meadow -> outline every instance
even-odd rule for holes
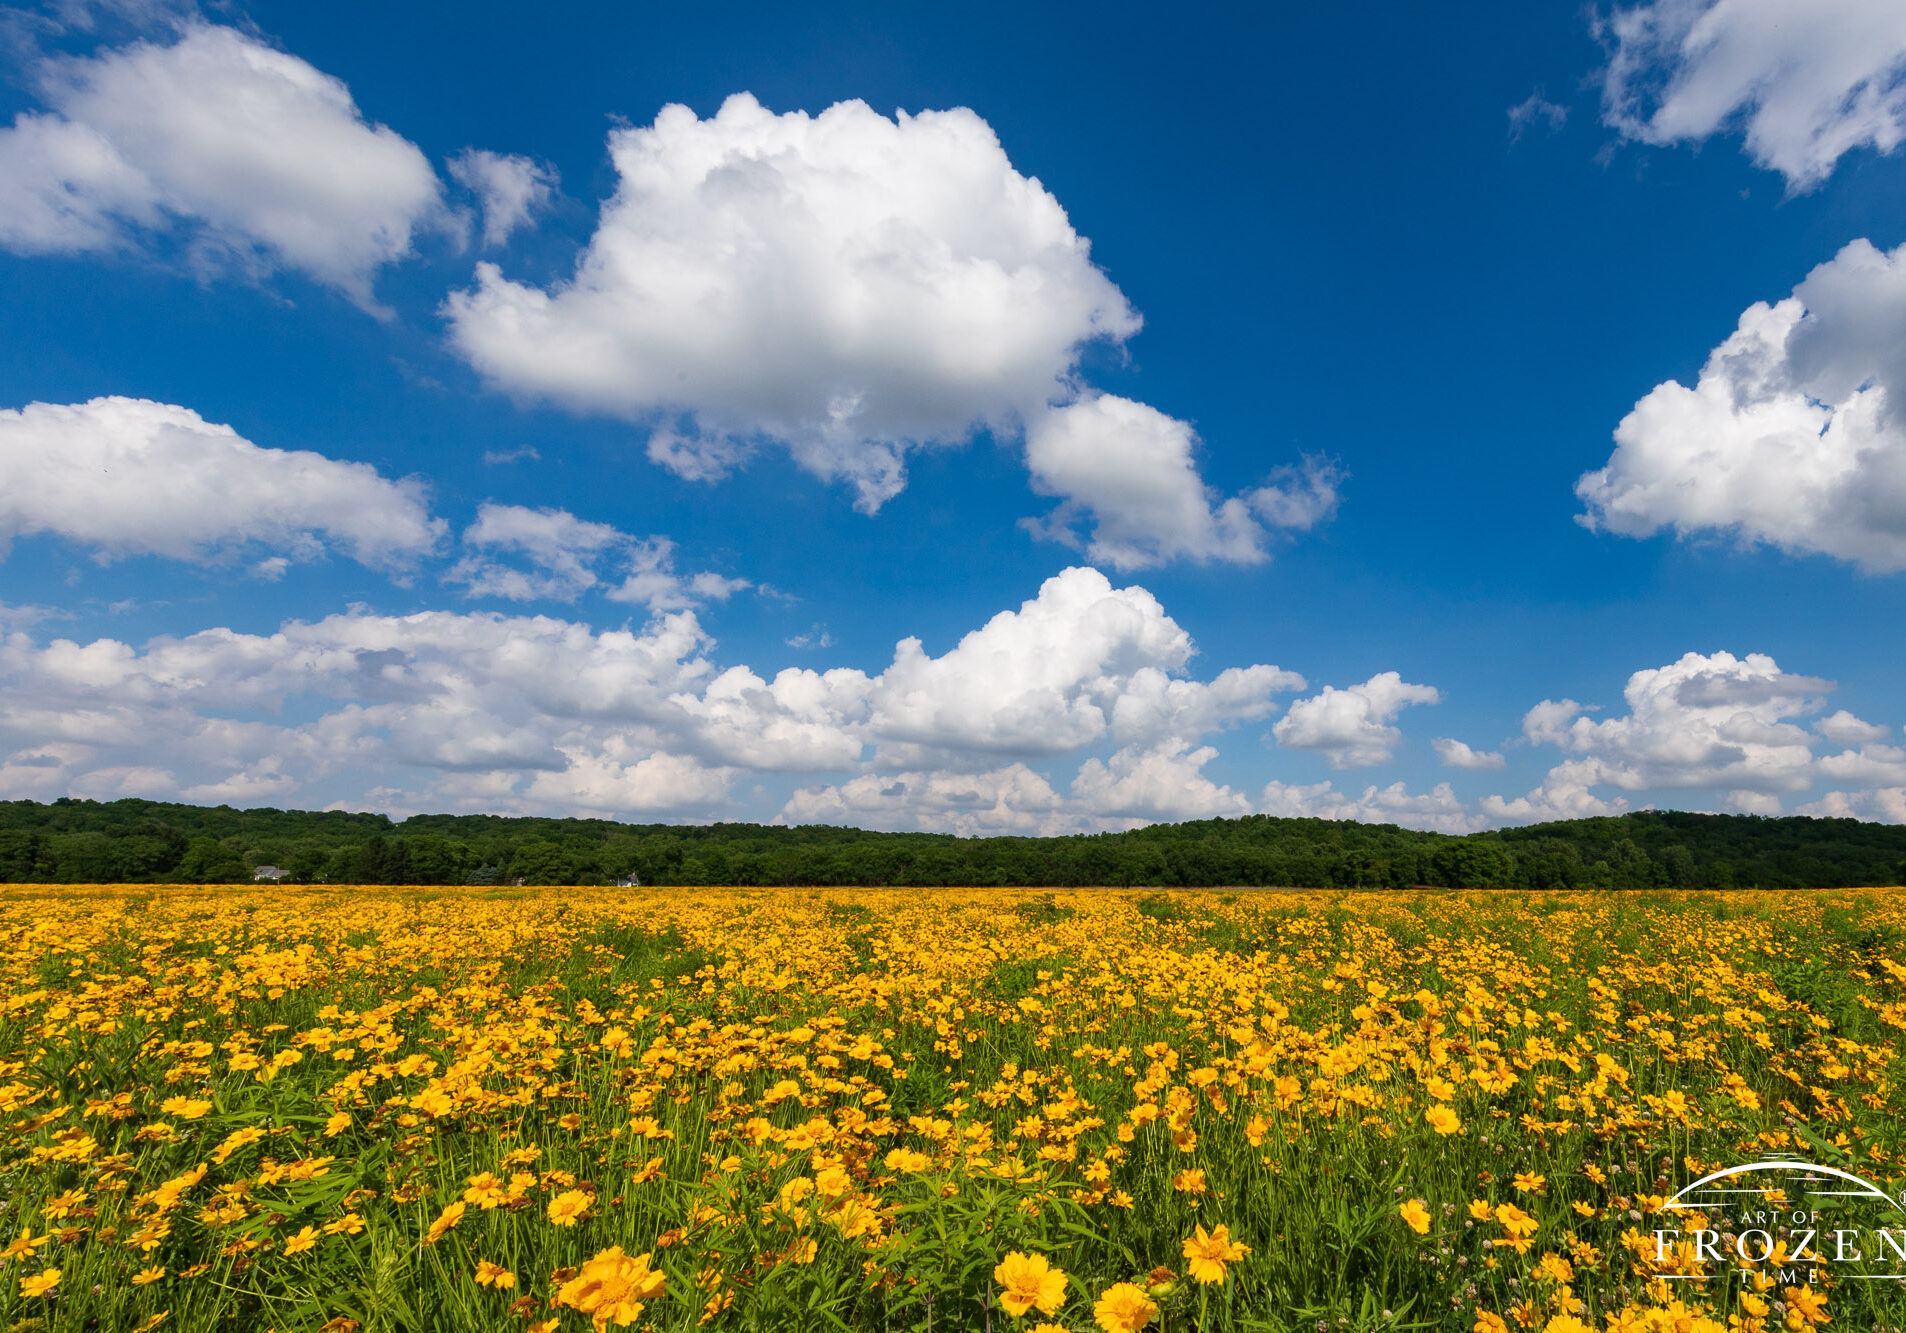
[[[1448,1330],[1640,1333],[1906,1327],[1905,1283],[1836,1281],[1831,1264],[1791,1280],[1779,1253],[1730,1282],[1686,1246],[1663,1251],[1651,1235],[1672,1192],[1715,1167],[1785,1151],[1901,1188],[1906,1116],[1906,908],[1892,891],[1583,894],[700,889],[447,889],[0,885],[0,1327],[12,1330],[769,1330]]]

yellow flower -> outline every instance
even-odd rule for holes
[[[1019,1318],[1035,1306],[1044,1314],[1055,1314],[1065,1303],[1066,1277],[1063,1271],[1052,1268],[1044,1256],[1012,1252],[995,1268],[993,1276],[1003,1289],[999,1303],[1012,1317]]]
[[[1202,1195],[1207,1189],[1206,1172],[1202,1169],[1189,1169],[1175,1174],[1172,1183],[1175,1191]]]
[[[1184,1258],[1189,1261],[1187,1270],[1190,1276],[1203,1284],[1219,1283],[1225,1281],[1226,1265],[1237,1262],[1250,1253],[1249,1247],[1230,1240],[1227,1226],[1221,1225],[1208,1232],[1199,1224],[1192,1237],[1184,1241],[1182,1251]]]
[[[1399,1216],[1419,1235],[1427,1234],[1430,1228],[1431,1216],[1424,1200],[1419,1198],[1410,1200],[1398,1207]]]
[[[1572,1314],[1563,1313],[1553,1316],[1543,1327],[1543,1333],[1595,1333],[1594,1328]]]
[[[132,1276],[131,1281],[134,1285],[148,1285],[165,1277],[167,1269],[163,1266],[151,1266],[139,1271]]]
[[[1513,1187],[1519,1191],[1540,1194],[1545,1192],[1546,1182],[1545,1176],[1534,1173],[1518,1173],[1513,1178]]]
[[[504,1204],[510,1199],[508,1184],[492,1173],[484,1172],[468,1178],[469,1188],[461,1195],[465,1202],[474,1204],[483,1210],[491,1210]]]
[[[1533,1235],[1538,1228],[1538,1223],[1534,1218],[1511,1203],[1504,1203],[1496,1206],[1494,1210],[1495,1220],[1505,1228],[1512,1236],[1523,1238]]]
[[[457,1226],[467,1207],[461,1200],[446,1206],[435,1221],[431,1225],[424,1239],[424,1245],[434,1245],[447,1232]]]
[[[1508,1324],[1501,1316],[1487,1311],[1479,1311],[1471,1333],[1509,1333]]]
[[[1830,1323],[1826,1310],[1826,1298],[1809,1287],[1788,1287],[1783,1290],[1788,1303],[1790,1314],[1797,1314],[1807,1325]]]
[[[1440,1104],[1430,1107],[1425,1116],[1426,1122],[1440,1135],[1447,1136],[1458,1132],[1462,1127],[1460,1118],[1454,1109],[1446,1105]]]
[[[17,1258],[30,1257],[51,1239],[50,1233],[35,1237],[29,1225],[20,1236],[0,1250],[0,1259],[9,1262]]]
[[[186,1120],[196,1120],[202,1118],[213,1109],[213,1102],[208,1099],[198,1099],[181,1096],[175,1096],[165,1100],[161,1105],[161,1109],[165,1114],[177,1116]]]
[[[1536,1270],[1538,1275],[1558,1284],[1570,1282],[1574,1278],[1573,1266],[1558,1254],[1550,1253],[1544,1255],[1537,1265]]]
[[[1468,1206],[1468,1213],[1471,1218],[1478,1221],[1489,1221],[1492,1215],[1492,1207],[1487,1201],[1479,1199],[1473,1199]]]
[[[42,1208],[42,1215],[48,1219],[54,1220],[63,1219],[77,1208],[83,1205],[88,1197],[88,1191],[73,1188],[48,1201]]]
[[[353,1120],[348,1112],[340,1111],[330,1116],[326,1121],[323,1131],[326,1137],[333,1137],[349,1128]]]
[[[57,1287],[61,1278],[61,1270],[56,1267],[50,1267],[35,1275],[22,1279],[20,1286],[20,1294],[22,1298],[29,1298],[45,1296]]]
[[[213,1163],[222,1165],[236,1152],[247,1146],[264,1138],[264,1131],[254,1126],[247,1126],[237,1130],[228,1136],[212,1154]]]
[[[1158,1311],[1158,1307],[1138,1285],[1129,1282],[1116,1284],[1101,1294],[1094,1307],[1095,1321],[1105,1333],[1134,1333],[1145,1326]]]
[[[547,1217],[552,1224],[560,1226],[574,1226],[589,1207],[593,1199],[587,1192],[577,1189],[569,1189],[550,1199],[547,1209]]]
[[[315,1248],[322,1233],[312,1226],[305,1225],[300,1232],[285,1241],[283,1252],[288,1256],[298,1254]],[[430,1243],[434,1243],[434,1235]]]
[[[558,1304],[591,1315],[595,1329],[600,1330],[610,1324],[624,1327],[639,1318],[647,1302],[660,1295],[665,1287],[665,1274],[650,1268],[651,1254],[645,1253],[630,1259],[618,1246],[603,1251],[590,1260],[569,1280],[560,1287],[556,1297]]]
[[[475,1275],[475,1281],[482,1286],[494,1286],[502,1290],[513,1289],[516,1284],[516,1274],[488,1260],[481,1260],[478,1265]]]

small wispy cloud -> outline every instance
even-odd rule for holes
[[[486,450],[483,456],[483,462],[487,465],[496,466],[521,461],[539,461],[541,456],[538,450],[531,446],[523,445],[509,450]]]
[[[787,638],[785,642],[788,646],[799,650],[828,648],[834,645],[835,641],[824,625],[816,622],[807,632]]]
[[[1551,133],[1561,130],[1569,112],[1566,106],[1547,100],[1539,86],[1526,100],[1508,109],[1509,138],[1512,143],[1519,141],[1530,128],[1543,125]]]

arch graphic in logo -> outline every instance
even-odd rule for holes
[[[1843,1169],[1785,1156],[1774,1157],[1709,1173],[1681,1189],[1660,1209],[1664,1222],[1683,1214],[1696,1225],[1656,1227],[1653,1254],[1657,1276],[1667,1281],[1705,1281],[1724,1276],[1764,1287],[1769,1279],[1779,1284],[1812,1283],[1829,1270],[1835,1280],[1906,1281],[1906,1203],[1870,1180]]]

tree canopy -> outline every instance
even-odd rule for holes
[[[242,882],[264,864],[299,882],[454,884],[604,884],[631,877],[652,885],[1030,885],[1601,888],[1853,887],[1906,881],[1906,828],[1842,819],[1650,812],[1450,836],[1384,825],[1262,816],[1156,825],[1127,832],[1061,837],[962,837],[929,833],[886,833],[831,826],[629,824],[605,820],[420,814],[398,822],[380,814],[207,807],[129,799],[105,803],[67,798],[52,803],[0,802],[0,882]]]

